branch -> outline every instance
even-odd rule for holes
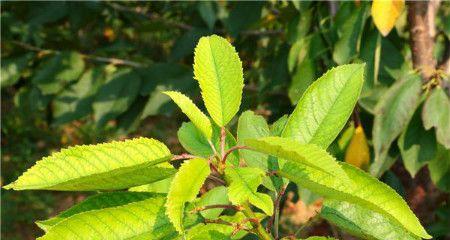
[[[185,153],[184,153],[180,155],[174,155],[171,160],[172,161],[180,160],[189,159],[197,158],[196,156]]]
[[[145,66],[145,65],[141,63],[123,59],[115,58],[110,58],[93,55],[91,55],[80,53],[81,54],[83,58],[96,61],[99,62],[103,62],[110,63],[116,65],[124,65],[134,67],[141,67]],[[12,43],[30,51],[40,52],[50,54],[59,54],[62,52],[61,50],[47,49],[40,48],[23,42],[15,41],[13,39]]]
[[[173,21],[168,20],[155,13],[147,12],[146,10],[139,6],[134,8],[121,5],[117,3],[112,2],[107,2],[108,5],[114,9],[118,11],[128,12],[140,15],[155,21],[162,21],[166,24],[184,30],[191,30],[193,27],[190,25],[179,22]]]
[[[235,146],[231,148],[226,151],[223,157],[222,162],[224,165],[226,162],[227,157],[233,152],[233,151],[241,149],[249,149],[249,147],[245,146]]]
[[[221,127],[220,141],[221,155],[222,163],[225,155],[225,146],[226,134],[225,127]]]
[[[207,178],[217,182],[221,184],[222,185],[226,185],[226,182],[223,180],[213,175],[209,175]]]
[[[221,208],[225,209],[229,209],[239,211],[243,210],[242,209],[242,207],[233,205],[215,204],[217,205],[211,205],[200,207],[194,209],[193,212],[198,212],[210,209]]]
[[[414,1],[408,3],[408,19],[410,31],[410,38],[413,64],[414,68],[419,70],[424,81],[425,82],[429,81],[435,73],[437,63],[436,60],[433,56],[435,29],[435,24],[434,20],[441,0],[431,0],[429,1]]]
[[[275,222],[275,226],[274,233],[275,239],[278,239],[278,225],[279,211],[281,199],[284,195],[286,190],[287,185],[283,185],[280,190],[274,204],[274,213],[269,220],[268,224],[266,228],[266,231],[270,232],[273,225]]]
[[[140,15],[154,21],[161,21],[168,25],[184,30],[193,30],[194,26],[179,22],[166,19],[155,13],[147,12],[147,10],[140,7],[129,7],[121,5],[117,3],[110,3],[106,3],[112,8],[118,11],[128,12]],[[283,29],[278,30],[245,30],[239,33],[243,36],[273,36],[285,34]],[[214,32],[221,34],[225,34],[227,30],[223,29],[219,29]]]

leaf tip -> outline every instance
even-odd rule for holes
[[[13,182],[9,184],[2,187],[4,189],[9,190],[13,189],[11,190],[15,190],[15,184],[16,186],[15,182]]]

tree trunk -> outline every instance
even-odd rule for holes
[[[434,42],[436,33],[435,32],[435,17],[440,4],[440,0],[432,0],[428,1],[418,1],[408,2],[408,17],[413,64],[414,68],[420,71],[422,77],[425,82],[431,79],[435,72],[437,63],[435,58],[433,56]]]

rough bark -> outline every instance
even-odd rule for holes
[[[435,26],[435,17],[440,4],[440,0],[432,0],[428,1],[418,1],[408,2],[408,17],[413,64],[414,68],[420,71],[422,78],[426,81],[430,80],[435,73],[437,65],[437,61],[433,56],[434,42],[436,33]]]

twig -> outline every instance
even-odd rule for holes
[[[225,209],[229,209],[239,211],[243,210],[242,209],[242,207],[233,205],[215,204],[217,205],[211,205],[200,207],[194,209],[194,212],[198,212],[210,209],[221,208]]]
[[[226,182],[223,180],[213,175],[209,175],[208,178],[221,184],[222,185],[226,185]]]
[[[189,159],[197,158],[196,156],[185,153],[184,153],[180,155],[174,155],[171,160],[172,161],[180,160]]]
[[[210,167],[213,171],[214,172],[220,173],[219,172],[219,171],[215,165],[212,161],[211,158],[208,158],[208,160]]]
[[[221,219],[205,219],[204,222],[207,223],[213,223],[226,225],[231,226],[235,226],[232,223],[225,221]]]
[[[227,157],[234,151],[236,150],[243,149],[249,149],[249,147],[245,146],[233,146],[233,147],[227,150],[224,155],[222,159],[222,163],[225,164],[226,162]]]
[[[271,240],[272,238],[269,233],[266,232],[259,221],[256,217],[249,204],[250,203],[246,203],[241,206],[244,208],[242,212],[243,212],[245,216],[249,219],[249,221],[252,225],[254,233],[258,236],[259,239],[264,240]]]
[[[143,16],[150,19],[151,20],[158,20],[162,21],[168,25],[179,28],[183,30],[190,30],[194,27],[193,26],[179,22],[173,21],[168,20],[155,13],[151,13],[140,7],[138,7],[134,8],[121,5],[117,3],[112,2],[107,2],[107,4],[116,10],[125,12],[129,12]]]
[[[110,63],[116,65],[124,65],[134,67],[141,67],[145,66],[145,65],[141,63],[123,59],[115,58],[110,58],[80,53],[83,58],[96,61],[99,62],[103,62]],[[30,51],[41,52],[51,54],[59,54],[62,52],[61,50],[47,49],[40,48],[26,43],[13,40],[12,43]]]
[[[271,232],[272,225],[273,227],[274,225],[274,235],[275,239],[278,239],[278,228],[279,214],[281,198],[284,196],[286,189],[287,185],[283,185],[280,190],[274,203],[274,213],[269,220],[268,224],[266,228],[266,231]],[[275,226],[274,224],[275,222]]]
[[[355,106],[355,107],[352,113],[352,119],[354,123],[355,127],[355,128],[361,125],[361,122],[359,117],[359,113],[358,106]]]
[[[214,155],[217,155],[217,151],[213,143],[212,143],[209,139],[208,142],[210,146],[213,151]]]
[[[225,146],[226,134],[225,127],[221,127],[220,143],[221,153],[221,157],[222,161],[223,161],[225,154]]]
[[[179,22],[166,19],[155,13],[151,13],[140,7],[136,7],[134,8],[121,5],[117,3],[106,3],[111,7],[116,10],[120,11],[129,12],[140,15],[154,21],[162,21],[166,24],[183,30],[193,30],[194,26]],[[278,30],[245,30],[239,33],[243,36],[273,36],[285,34],[283,29]],[[227,30],[223,29],[219,29],[214,32],[221,34],[225,34]]]

